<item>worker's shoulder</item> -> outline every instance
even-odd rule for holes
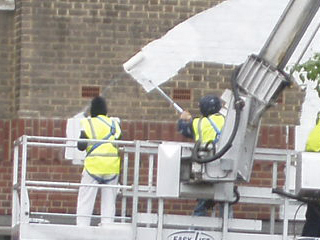
[[[225,116],[219,113],[215,113],[217,114],[213,114],[212,117],[213,119],[217,119],[224,120],[225,118]]]
[[[220,113],[216,113],[212,115],[215,117],[220,117],[225,118],[225,116]]]

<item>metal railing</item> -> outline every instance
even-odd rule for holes
[[[152,179],[154,156],[157,152],[157,148],[158,144],[156,143],[146,141],[142,142],[138,141],[113,141],[114,144],[117,144],[123,153],[123,162],[122,185],[92,184],[83,184],[71,182],[59,182],[45,181],[29,180],[27,176],[28,158],[28,148],[33,147],[54,147],[63,148],[67,147],[66,141],[79,141],[79,139],[71,139],[52,137],[23,136],[16,140],[14,145],[13,192],[12,227],[20,223],[27,223],[30,221],[29,216],[34,215],[52,215],[64,217],[77,216],[74,214],[46,213],[42,212],[30,212],[30,204],[28,192],[31,190],[36,191],[71,192],[76,192],[80,186],[89,186],[102,188],[104,187],[121,189],[120,190],[125,196],[127,192],[131,192],[133,201],[131,218],[132,224],[137,224],[136,215],[137,217],[138,193],[140,191],[145,192],[155,191],[152,187]],[[139,186],[139,173],[140,155],[143,154],[148,154],[150,166],[148,186]],[[134,176],[132,184],[128,185],[128,177],[129,155],[130,153],[134,153]],[[114,217],[124,222],[129,219],[126,215],[126,205],[127,197],[122,197],[122,204],[121,217]],[[91,142],[109,142],[107,141],[91,140]],[[151,212],[151,206],[149,203],[148,208]],[[90,217],[98,217],[93,215]]]
[[[217,231],[217,229],[225,232],[220,236],[223,240],[229,230],[244,232],[249,225],[245,226],[238,224],[236,219],[230,219],[208,218],[208,221],[202,217],[198,219],[193,216],[177,216],[165,214],[165,198],[158,198],[156,191],[156,176],[154,174],[157,161],[158,146],[162,142],[150,141],[114,141],[120,148],[122,155],[122,160],[121,185],[87,184],[87,186],[104,187],[114,187],[120,189],[121,203],[121,215],[114,218],[117,223],[131,224],[132,228],[132,239],[137,239],[137,232],[139,227],[153,228],[156,229],[156,239],[163,239],[164,228],[182,228],[189,229],[193,227],[201,226],[205,229]],[[71,214],[52,212],[32,212],[30,204],[29,191],[46,192],[53,192],[76,193],[79,186],[84,184],[72,182],[64,182],[42,181],[30,179],[27,174],[30,151],[34,147],[64,148],[68,146],[66,141],[79,141],[79,139],[71,139],[51,137],[21,136],[14,144],[14,155],[12,209],[12,227],[18,227],[22,224],[29,224],[33,222],[37,222],[37,224],[51,224],[44,218],[48,216],[60,218],[75,218],[77,214]],[[289,219],[287,215],[287,207],[291,204],[297,203],[288,199],[284,199],[277,195],[272,193],[272,188],[277,187],[278,175],[278,167],[280,163],[289,166],[294,162],[297,152],[290,150],[256,148],[254,159],[258,160],[272,162],[272,184],[271,188],[261,187],[240,186],[239,190],[241,197],[239,202],[246,204],[267,204],[271,206],[270,219],[270,227],[269,234],[275,237],[276,207],[282,205],[284,206],[284,210],[282,239],[288,239],[288,225]],[[251,232],[259,233],[262,224],[254,220],[249,223],[254,227],[246,232]],[[287,167],[285,171],[285,183],[283,187],[284,191],[289,191],[289,168]],[[143,213],[139,209],[139,201],[144,198],[147,203]],[[148,178],[140,180],[141,169],[147,169],[146,174]],[[157,206],[153,206],[153,200],[157,200]],[[93,218],[100,218],[100,216],[92,215]],[[99,142],[110,142],[108,141],[96,141]],[[36,218],[36,216],[41,216],[41,218]],[[223,226],[227,222],[227,227]],[[189,146],[191,143],[185,143]]]

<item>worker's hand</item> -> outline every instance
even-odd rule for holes
[[[192,117],[191,113],[188,111],[183,111],[180,116],[180,119],[184,120],[189,121]]]

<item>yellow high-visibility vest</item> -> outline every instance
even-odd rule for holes
[[[201,137],[201,142],[204,143],[208,143],[206,142],[218,140],[216,136],[220,136],[223,127],[225,122],[225,117],[220,114],[214,114],[212,115],[207,116],[209,117],[197,118],[194,119],[192,124],[194,133],[195,141],[198,141]]]
[[[110,174],[119,174],[120,170],[120,159],[119,155],[118,148],[111,143],[93,143],[88,145],[86,150],[87,154],[84,164],[84,168],[91,174],[101,175]],[[91,118],[83,119],[81,122],[82,127],[86,134],[89,139],[108,140],[114,140],[118,139],[121,135],[121,129],[117,121],[111,120],[108,116],[101,115]]]
[[[311,152],[320,152],[320,120],[317,125],[315,127],[311,132],[308,137],[306,147],[306,151]]]

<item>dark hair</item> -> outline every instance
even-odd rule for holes
[[[221,107],[221,103],[220,98],[214,95],[208,95],[201,98],[201,100],[199,102],[200,111],[202,114],[202,115],[206,117],[212,114],[218,113],[220,111]]]
[[[106,115],[107,113],[107,104],[104,98],[98,96],[94,98],[93,98],[91,102],[91,106],[90,111],[91,117],[95,117],[99,115]]]

